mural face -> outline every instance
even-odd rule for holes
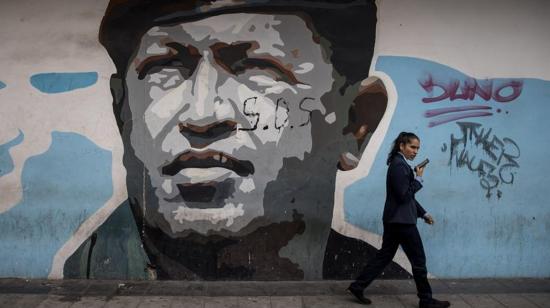
[[[337,129],[348,115],[328,113],[321,97],[331,90],[333,69],[324,59],[321,46],[313,40],[313,34],[300,17],[289,15],[226,14],[192,22],[153,28],[144,35],[126,76],[129,109],[131,114],[129,141],[137,159],[144,164],[147,178],[158,204],[146,204],[152,211],[145,216],[149,224],[159,225],[165,233],[180,235],[193,231],[203,234],[217,234],[226,235],[248,233],[254,229],[244,230],[251,222],[267,213],[282,216],[278,212],[286,206],[273,205],[279,209],[264,210],[264,200],[304,185],[308,177],[293,178],[280,173],[285,162],[309,160],[314,144],[312,129]],[[326,119],[323,127],[313,127],[310,118],[313,113],[319,114]],[[304,213],[303,209],[296,208],[297,212]]]
[[[101,37],[119,70],[115,80],[120,80],[124,87],[114,87],[115,108],[125,149],[124,162],[127,172],[127,184],[130,204],[149,258],[160,278],[305,279],[322,278],[327,242],[331,229],[335,180],[339,156],[352,150],[356,156],[366,134],[374,130],[385,109],[385,95],[380,83],[372,82],[361,87],[356,76],[369,76],[367,71],[357,73],[356,68],[346,71],[332,65],[338,46],[336,41],[322,43],[325,33],[318,32],[318,27],[325,27],[314,13],[305,14],[306,8],[290,13],[286,10],[262,9],[252,11],[245,5],[240,12],[224,12],[154,25],[135,35],[135,48],[129,52],[111,44],[117,28],[107,28],[113,7],[107,12]],[[383,96],[369,106],[358,111],[351,106],[365,104],[365,95],[371,94],[373,88]],[[369,14],[367,32],[373,33],[375,8],[361,4]],[[372,54],[371,42],[363,46],[366,55]],[[199,6],[208,12],[224,6]],[[127,61],[116,56],[121,53],[131,55]],[[322,1],[306,9],[316,11]],[[175,9],[176,16],[188,13],[184,7],[183,12]],[[354,137],[353,133],[360,127],[362,131]]]

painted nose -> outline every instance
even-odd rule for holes
[[[215,117],[216,105],[219,105],[224,100],[218,95],[219,79],[219,74],[217,69],[210,58],[207,50],[205,53],[199,64],[193,78],[192,93],[189,109],[182,116],[185,118],[180,120],[190,121],[193,125],[207,126],[215,121]]]
[[[192,76],[193,82],[190,105],[187,111],[181,114],[178,125],[179,131],[190,143],[193,148],[203,148],[216,141],[232,136],[236,131],[237,123],[231,119],[219,119],[219,117],[224,117],[224,115],[216,114],[216,109],[224,103],[224,99],[220,95],[219,90],[220,84],[218,67],[214,63],[210,56],[209,52],[205,51],[203,57],[199,63],[195,74]]]

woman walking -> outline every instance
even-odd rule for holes
[[[393,258],[400,244],[411,263],[413,275],[416,285],[420,308],[442,308],[451,306],[448,301],[440,301],[432,298],[432,291],[427,278],[426,258],[421,238],[416,225],[417,219],[422,218],[428,224],[433,224],[434,220],[415,199],[415,193],[422,188],[422,178],[425,166],[415,168],[414,172],[405,160],[412,161],[416,156],[420,148],[420,140],[415,134],[408,132],[401,132],[394,142],[387,160],[388,170],[386,180],[386,198],[383,216],[384,229],[382,246],[375,256],[366,266],[354,282],[350,284],[348,289],[362,304],[371,304],[370,300],[362,295],[365,289],[375,278],[379,276]]]

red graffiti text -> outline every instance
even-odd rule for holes
[[[438,102],[447,99],[452,101],[457,100],[473,100],[476,96],[486,101],[492,100],[502,103],[510,102],[518,98],[522,91],[523,85],[523,81],[510,79],[506,80],[494,80],[490,79],[482,80],[477,80],[473,78],[467,78],[461,81],[457,79],[442,80],[435,78],[429,74],[427,77],[419,81],[422,88],[427,92],[428,96],[421,99],[425,103],[429,103]],[[441,93],[434,97],[434,92]]]

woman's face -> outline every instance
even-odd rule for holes
[[[414,138],[407,143],[401,143],[400,146],[400,151],[404,156],[407,159],[413,161],[418,152],[420,147],[420,142],[418,139]]]

